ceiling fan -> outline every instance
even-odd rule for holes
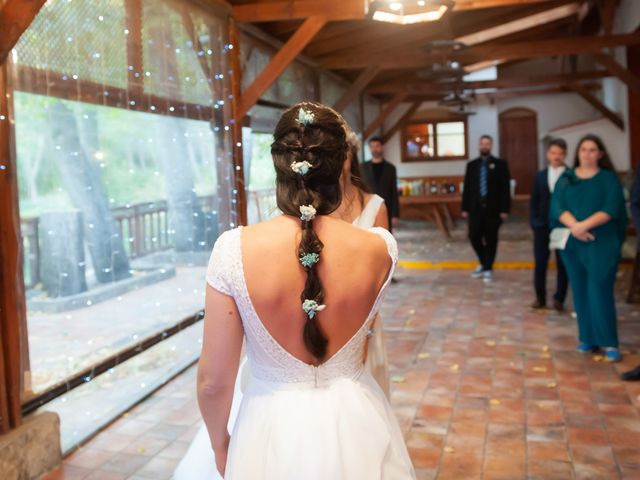
[[[465,110],[466,106],[474,102],[475,100],[475,92],[468,95],[460,88],[460,85],[456,85],[453,90],[442,98],[438,103],[440,106],[451,107],[457,107],[458,113],[463,113],[466,115],[475,115],[475,112],[470,112]]]

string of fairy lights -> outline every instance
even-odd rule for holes
[[[229,56],[234,46],[226,40],[226,28],[210,29],[218,36],[199,35],[197,44],[191,39],[180,42],[145,35],[149,50],[155,42],[161,42],[168,53],[161,59],[146,54],[142,72],[126,62],[127,51],[120,51],[116,60],[121,66],[120,79],[132,76],[144,85],[141,97],[125,89],[130,96],[119,108],[130,111],[131,131],[127,137],[117,139],[133,150],[145,148],[152,151],[163,139],[150,128],[147,135],[134,136],[135,132],[142,131],[140,113],[156,114],[159,120],[177,118],[183,130],[170,138],[186,160],[193,158],[191,150],[208,153],[204,160],[217,184],[211,186],[215,196],[210,210],[202,212],[227,219],[217,225],[220,231],[238,226],[238,190],[235,185],[236,175],[242,175],[242,167],[233,163],[234,152],[242,148],[242,142],[231,140],[233,125],[231,83],[233,76]],[[67,376],[98,361],[112,350],[143,341],[146,333],[161,330],[168,324],[157,318],[182,316],[200,309],[204,295],[201,278],[194,281],[174,280],[171,295],[163,288],[154,299],[137,291],[123,292],[103,303],[97,298],[81,299],[80,310],[48,314],[29,310],[29,319],[45,318],[56,328],[33,331],[30,340],[32,374],[38,388],[58,382]],[[47,82],[61,83],[74,82],[78,91],[76,102],[82,102],[81,85],[96,83],[96,74],[102,87],[103,105],[91,104],[94,109],[111,109],[114,104],[112,97],[122,90],[113,86],[106,75],[114,59],[108,48],[118,34],[125,39],[132,34],[129,28],[121,28],[124,11],[116,15],[113,11],[97,12],[98,6],[70,0],[49,0],[23,37],[26,41],[19,43],[12,52],[9,72],[15,92],[31,92],[35,86],[20,84],[27,81],[18,75],[20,68],[31,67],[46,73]],[[12,102],[12,117],[0,103],[0,127],[15,128],[24,112],[14,96],[7,93],[7,102]],[[56,28],[55,23],[69,17],[86,24],[99,25],[99,32],[111,32],[100,39],[81,35],[82,28],[73,29],[73,22],[64,22],[64,28]],[[119,177],[127,175],[162,179],[166,175],[156,163],[151,169],[133,165],[118,172]],[[113,153],[101,144],[90,156],[103,180]],[[106,328],[77,329],[73,326],[99,317],[105,303],[113,310],[102,319],[111,318]],[[194,127],[186,111],[186,99],[196,100],[192,103],[203,116],[205,111],[220,111],[212,118],[204,118]],[[0,162],[0,175],[12,175],[25,166],[19,155],[9,163]],[[115,196],[108,193],[108,185],[104,185],[109,208],[130,211],[137,207],[132,201],[121,204]],[[175,227],[166,221],[163,232],[151,232],[145,242],[158,243],[161,233],[171,238],[177,233]],[[131,311],[134,332],[129,332],[115,343],[112,337],[116,331],[121,337],[127,311]],[[62,156],[77,156],[81,153],[60,142],[51,146]],[[67,71],[61,71],[48,61],[54,56],[63,56]],[[181,97],[180,102],[165,98],[166,105],[160,106],[158,90],[174,93],[165,97]],[[31,46],[38,49],[37,57],[41,62],[23,63],[29,60],[26,49]],[[51,51],[47,36],[55,35],[60,51]],[[64,101],[54,95],[46,96],[45,109],[53,102]],[[133,244],[136,239],[132,232],[124,235],[125,243]],[[211,74],[208,79],[200,63],[205,58]],[[83,414],[88,418],[101,413],[89,408]],[[150,386],[148,381],[140,381],[139,388],[146,392]],[[23,151],[20,135],[16,134],[17,151]],[[91,382],[95,377],[90,374],[82,377],[83,383]],[[75,118],[89,122],[94,120],[87,114]],[[107,377],[118,374],[113,367],[104,373]],[[47,350],[45,343],[54,343],[57,351]],[[177,354],[176,349],[180,342],[176,342],[167,349]],[[88,262],[82,260],[74,265],[85,269]],[[58,184],[56,191],[63,196],[66,189]],[[145,320],[133,312],[145,310]],[[43,231],[38,235],[54,235],[54,231]],[[177,296],[188,297],[189,301],[176,301]],[[174,303],[181,303],[180,308],[169,311]],[[146,204],[157,207],[158,198]],[[42,354],[38,354],[36,345],[43,346]],[[66,403],[68,398],[63,394],[59,402]],[[149,7],[150,15],[161,15]],[[196,267],[195,263],[187,262],[186,267]],[[195,183],[190,193],[197,194]],[[131,268],[130,273],[136,275],[137,269]],[[56,336],[61,343],[51,342]],[[185,116],[176,116],[183,109]],[[39,205],[44,212],[48,205]],[[113,236],[119,239],[120,231]]]

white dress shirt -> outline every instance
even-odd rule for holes
[[[556,184],[559,178],[566,169],[564,165],[559,167],[555,167],[549,166],[548,169],[548,183],[550,192],[553,192]]]

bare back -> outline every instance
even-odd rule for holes
[[[318,273],[324,289],[326,309],[318,315],[318,322],[329,340],[326,359],[331,358],[363,325],[386,279],[392,264],[385,241],[377,235],[360,229],[340,220],[323,216],[314,220],[314,229],[324,245],[318,267]],[[247,289],[255,311],[267,330],[282,347],[301,361],[311,364],[318,362],[305,347],[302,334],[306,316],[301,307],[300,295],[304,288],[306,275],[299,262],[297,251],[301,234],[300,221],[292,217],[283,216],[254,226],[243,228],[241,239],[242,261]]]

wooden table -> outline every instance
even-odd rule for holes
[[[404,196],[400,197],[401,218],[427,219],[434,222],[437,227],[443,234],[447,238],[451,238],[450,229],[455,227],[454,217],[452,214],[451,207],[461,204],[462,199],[460,194],[454,193],[450,194],[421,195],[417,196]]]
[[[437,227],[447,239],[451,237],[450,230],[455,227],[455,219],[459,214],[461,208],[462,198],[461,194],[455,193],[450,194],[421,195],[409,196],[401,196],[400,199],[401,218],[428,220],[433,221]],[[527,194],[517,194],[512,197],[512,214],[528,218],[528,208],[530,196]]]

